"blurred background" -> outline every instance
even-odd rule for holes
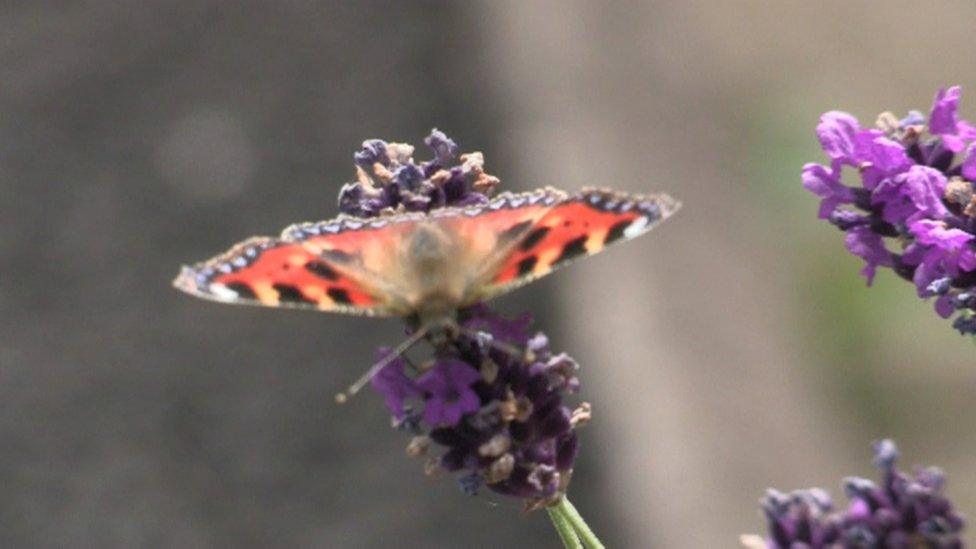
[[[219,306],[183,296],[169,287],[180,264],[204,259],[251,234],[274,234],[291,222],[333,217],[339,186],[353,177],[352,154],[366,137],[416,143],[436,125],[469,150],[484,151],[488,168],[510,189],[606,185],[630,191],[666,190],[685,201],[685,209],[651,235],[574,266],[497,302],[503,312],[533,311],[556,345],[581,360],[584,398],[594,404],[571,494],[579,508],[610,547],[736,547],[739,533],[763,531],[756,502],[766,488],[826,487],[842,502],[841,476],[872,476],[870,441],[892,436],[903,450],[903,465],[939,464],[949,472],[949,493],[963,511],[976,516],[976,445],[971,404],[976,396],[976,349],[887,271],[867,290],[838,230],[816,219],[817,202],[798,183],[801,164],[822,158],[813,130],[820,112],[843,108],[870,124],[881,110],[928,109],[937,87],[964,85],[963,116],[976,119],[976,58],[967,53],[976,13],[972,3],[860,2],[407,2],[323,3],[298,1],[230,3],[169,1],[7,2],[0,10],[0,410],[0,542],[3,546],[194,547],[558,546],[544,513],[525,516],[511,502],[463,496],[452,479],[429,480],[403,453],[406,437],[388,428],[388,413],[373,393],[337,408],[330,398],[370,364],[376,346],[400,341],[399,322]]]

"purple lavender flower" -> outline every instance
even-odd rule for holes
[[[760,503],[769,528],[765,540],[756,536],[743,536],[743,543],[752,549],[787,549],[801,547],[811,549],[858,548],[906,548],[910,547],[959,548],[964,546],[960,536],[964,526],[963,518],[953,510],[952,504],[943,494],[945,478],[938,468],[917,468],[914,477],[898,471],[895,466],[898,456],[897,448],[891,440],[883,440],[875,445],[875,465],[881,472],[881,483],[857,477],[844,479],[844,488],[850,503],[844,511],[836,511],[828,494],[820,489],[801,490],[786,494],[770,489]]]
[[[456,143],[441,131],[434,128],[428,137],[424,140],[425,144],[433,150],[435,155],[434,161],[438,167],[446,166],[458,156],[459,149]]]
[[[405,372],[406,361],[401,358],[397,358],[392,361],[371,380],[372,386],[383,395],[387,406],[397,421],[402,421],[405,416],[404,402],[410,397],[418,397],[422,394],[421,389]],[[378,354],[381,358],[387,356],[392,350],[384,347],[380,349]]]
[[[890,267],[894,265],[894,255],[888,251],[881,236],[871,230],[868,226],[861,225],[852,228],[848,231],[845,241],[846,246],[849,251],[865,260],[866,264],[861,273],[871,285],[878,266]]]
[[[823,199],[819,214],[820,218],[828,218],[832,213],[845,210],[838,210],[838,206],[853,203],[856,197],[853,189],[849,188],[841,183],[839,171],[827,168],[817,164],[809,164],[803,167],[802,178],[803,186],[807,189]]]
[[[960,312],[953,324],[962,334],[976,334],[974,300],[956,298],[960,295],[972,295],[976,289],[976,127],[957,116],[961,87],[939,90],[927,119],[915,110],[900,121],[890,113],[880,114],[875,129],[862,128],[858,120],[846,112],[830,111],[822,116],[815,132],[829,161],[828,166],[809,162],[802,170],[802,185],[821,199],[819,216],[847,233],[845,243],[850,252],[864,259],[866,264],[862,272],[870,286],[879,266],[890,268],[899,276],[915,283],[919,297],[936,297],[935,310],[944,318]],[[856,170],[861,185],[852,187],[843,182],[844,170]]]
[[[940,136],[943,140],[944,146],[956,154],[964,149],[976,136],[976,128],[966,121],[959,119],[957,115],[958,105],[961,95],[961,87],[956,86],[946,89],[942,89],[937,93],[930,116],[930,130],[932,134]]]
[[[562,402],[565,396],[579,391],[578,364],[565,353],[553,354],[545,334],[531,332],[532,319],[526,314],[509,320],[481,303],[458,312],[458,331],[436,346],[434,359],[416,368],[401,357],[390,362],[372,379],[372,387],[382,395],[396,425],[415,434],[406,451],[413,457],[427,456],[427,473],[459,472],[462,491],[475,494],[481,487],[524,500],[528,509],[554,504],[567,490],[578,448],[576,429],[590,418],[590,405],[583,403],[573,411]],[[396,211],[428,212],[436,208],[484,203],[499,180],[485,173],[481,153],[460,154],[456,143],[436,128],[424,141],[433,151],[434,159],[417,164],[413,159],[413,146],[369,139],[354,156],[359,181],[343,186],[339,200],[341,212],[360,217],[373,217]],[[379,355],[385,356],[391,351],[382,348]]]
[[[427,394],[422,417],[426,423],[433,426],[455,426],[463,415],[480,409],[480,399],[471,386],[482,377],[479,370],[463,361],[455,359],[446,359],[435,363],[432,367],[418,377],[415,384]]]

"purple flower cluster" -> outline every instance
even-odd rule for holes
[[[390,143],[376,139],[365,141],[360,151],[354,154],[357,171],[357,181],[343,186],[339,196],[339,207],[343,213],[358,217],[371,217],[397,211],[414,211],[425,212],[448,205],[461,206],[481,204],[487,202],[487,196],[499,182],[497,178],[484,172],[482,153],[476,152],[460,155],[458,145],[441,131],[434,129],[424,142],[433,151],[434,159],[417,164],[413,158],[414,147],[403,143]],[[459,165],[451,165],[456,161],[460,161]]]
[[[524,499],[528,508],[544,507],[556,501],[567,489],[578,448],[576,429],[590,418],[590,407],[584,403],[574,411],[563,404],[563,397],[578,390],[577,363],[565,354],[553,354],[543,333],[530,333],[531,318],[506,319],[482,304],[458,312],[458,330],[436,346],[434,359],[415,365],[403,355],[393,360],[372,379],[372,387],[383,396],[397,427],[414,434],[406,449],[409,456],[427,458],[426,470],[431,476],[443,472],[464,472],[459,481],[464,492],[475,493],[483,486],[497,493]],[[343,213],[367,218],[403,211],[427,212],[440,207],[484,204],[499,180],[484,172],[482,153],[459,154],[458,146],[443,133],[435,129],[424,141],[432,149],[434,159],[417,164],[412,158],[413,146],[369,139],[355,156],[359,181],[343,186],[338,203]],[[388,356],[390,349],[380,349],[380,357]]]
[[[916,286],[920,298],[936,297],[935,310],[945,319],[960,311],[953,324],[962,334],[976,334],[976,188],[976,127],[958,117],[957,110],[962,88],[952,87],[938,92],[928,117],[914,110],[901,120],[890,113],[879,114],[875,128],[863,128],[854,116],[833,110],[822,115],[816,133],[830,162],[826,165],[811,163],[805,165],[802,172],[803,186],[821,198],[819,216],[846,232],[845,242],[849,251],[867,263],[861,272],[870,286],[878,267],[887,267]],[[845,176],[849,169],[858,174],[859,185],[845,184]]]
[[[951,549],[964,547],[960,537],[964,524],[963,518],[953,510],[952,503],[942,494],[945,481],[942,471],[937,468],[917,468],[914,477],[898,471],[894,465],[899,455],[893,441],[883,440],[875,445],[875,464],[882,474],[880,485],[864,478],[852,477],[845,479],[844,486],[849,503],[845,511],[834,511],[830,496],[821,489],[800,490],[785,494],[770,489],[762,501],[762,508],[768,522],[768,534],[765,539],[749,536],[742,539],[749,548],[780,549],[862,548],[867,549],[923,547]]]
[[[392,361],[373,381],[373,387],[383,395],[398,427],[414,432],[406,452],[413,457],[428,456],[426,471],[432,475],[442,472],[465,472],[460,481],[465,492],[474,493],[483,485],[494,492],[523,499],[531,509],[547,505],[566,492],[579,444],[575,429],[589,418],[589,405],[583,404],[573,412],[563,404],[563,396],[578,391],[577,363],[565,354],[553,354],[543,333],[530,334],[528,316],[508,320],[481,304],[459,312],[459,333],[426,364],[417,368],[402,358]],[[434,456],[433,445],[441,448]]]

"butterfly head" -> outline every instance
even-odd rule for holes
[[[409,325],[413,331],[422,331],[426,333],[426,339],[436,349],[443,349],[457,339],[458,333],[457,310],[453,308],[426,308],[419,311],[407,319]]]

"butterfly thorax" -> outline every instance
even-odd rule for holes
[[[468,279],[469,269],[465,262],[466,255],[456,237],[442,227],[432,223],[426,223],[419,226],[410,236],[401,250],[402,256],[400,263],[403,269],[404,282],[403,286],[410,289],[405,297],[407,302],[420,323],[425,324],[451,322],[457,309],[463,302],[470,283]]]

